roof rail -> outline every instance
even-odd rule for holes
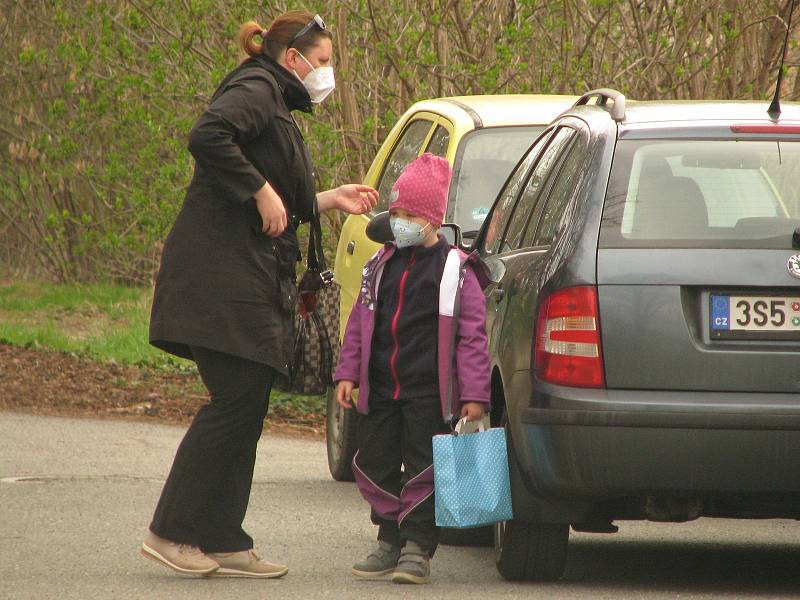
[[[576,102],[574,106],[587,105],[591,98],[598,98],[596,105],[606,107],[608,100],[612,101],[613,105],[609,111],[613,120],[618,122],[625,119],[626,111],[626,101],[625,97],[621,92],[608,88],[600,88],[588,92],[582,95]]]

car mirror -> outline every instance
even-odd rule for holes
[[[393,235],[390,226],[388,211],[383,211],[372,217],[368,223],[365,232],[367,237],[374,242],[382,244],[393,240]]]
[[[496,284],[500,283],[505,275],[506,271],[506,267],[504,262],[498,258],[494,257],[487,257],[482,259],[485,273],[489,283]]]
[[[462,248],[462,236],[460,227],[454,223],[443,223],[439,230],[439,233],[444,236],[449,244]]]

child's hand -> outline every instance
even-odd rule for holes
[[[484,406],[482,403],[476,402],[468,402],[463,405],[461,412],[461,417],[467,417],[467,421],[476,421],[482,419],[485,413]]]
[[[336,392],[336,400],[340,406],[346,409],[349,409],[353,407],[352,402],[352,391],[355,385],[354,381],[345,380],[341,380],[337,383]]]

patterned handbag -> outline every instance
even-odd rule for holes
[[[322,395],[332,383],[332,371],[338,358],[339,339],[338,334],[339,285],[334,282],[332,272],[328,270],[322,247],[322,234],[318,211],[315,203],[314,216],[310,225],[309,241],[306,263],[307,268],[297,285],[298,299],[294,321],[294,337],[288,376],[279,375],[274,385],[278,390],[298,395]]]
[[[485,525],[513,518],[505,428],[485,429],[482,423],[477,432],[466,434],[458,433],[465,420],[461,419],[453,434],[434,435],[432,439],[435,499],[435,522],[438,527],[465,528]]]

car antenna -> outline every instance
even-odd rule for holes
[[[793,11],[796,0],[791,0],[790,4],[788,21],[786,24],[786,32],[776,86],[774,96],[767,112],[771,120],[777,121],[781,113],[780,102],[780,94],[784,71],[784,63],[787,49]]]

